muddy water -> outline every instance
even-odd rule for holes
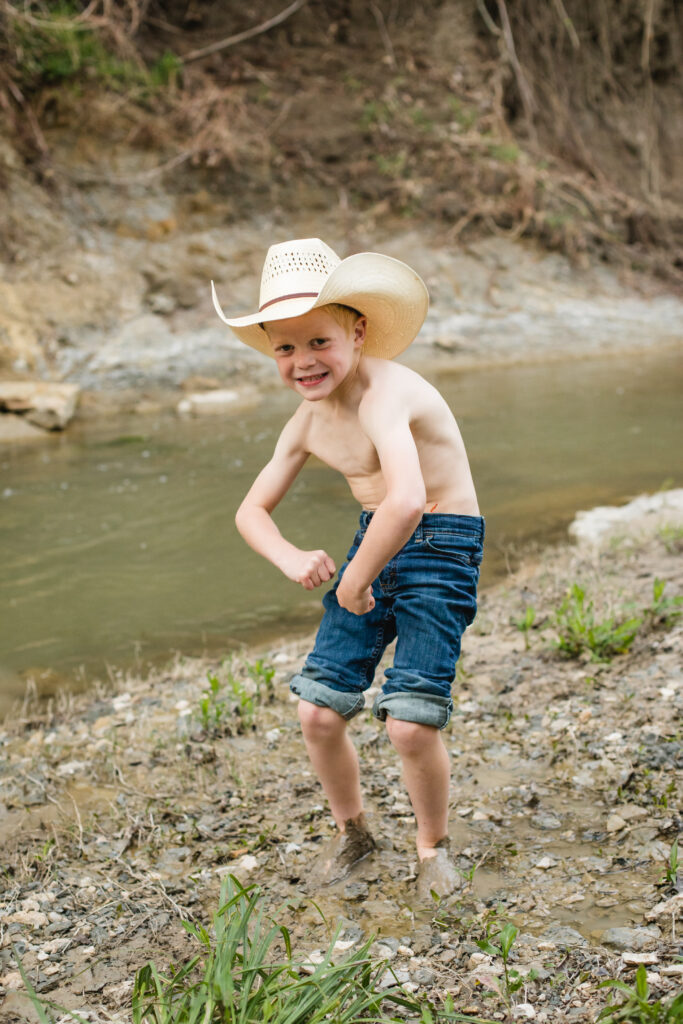
[[[51,669],[51,678],[87,677],[109,665],[144,663],[178,650],[192,653],[223,651],[238,644],[313,627],[319,616],[319,598],[295,587],[243,545],[233,528],[233,515],[241,496],[270,454],[280,428],[295,399],[280,392],[269,394],[258,408],[219,420],[182,420],[170,414],[88,423],[36,447],[8,449],[0,454],[0,684],[6,700],[24,685],[16,676],[30,669]],[[459,421],[467,444],[489,535],[484,582],[504,572],[507,556],[526,542],[560,537],[577,509],[623,500],[640,491],[683,482],[682,360],[674,353],[451,373],[441,370],[423,371],[446,396]],[[357,510],[344,481],[324,466],[308,466],[276,514],[282,530],[299,546],[327,548],[339,565],[354,528]]]

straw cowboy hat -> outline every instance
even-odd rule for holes
[[[275,244],[268,250],[262,273],[258,311],[252,314],[231,318],[226,317],[221,309],[213,282],[212,291],[214,306],[219,316],[243,342],[269,356],[274,355],[266,333],[261,325],[268,322],[300,316],[324,305],[338,303],[351,307],[368,318],[364,350],[367,354],[389,359],[400,353],[413,341],[424,321],[428,307],[428,292],[422,279],[407,265],[388,256],[370,252],[356,254],[341,260],[331,248],[316,237]]]

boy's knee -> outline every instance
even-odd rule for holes
[[[391,743],[400,755],[410,757],[421,753],[427,745],[433,741],[438,732],[436,727],[394,718],[387,714],[386,727]]]
[[[346,721],[339,713],[330,708],[317,705],[300,698],[298,706],[298,715],[304,735],[307,739],[320,740],[329,739],[337,735],[346,728]]]

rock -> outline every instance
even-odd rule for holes
[[[515,1020],[532,1020],[536,1018],[536,1009],[529,1003],[520,1003],[513,1007],[512,1008],[512,1015]]]
[[[538,860],[534,866],[539,869],[543,870],[547,870],[555,866],[557,862],[551,857],[546,855]]]
[[[8,916],[7,921],[11,923],[25,924],[33,928],[44,927],[48,925],[49,921],[47,915],[42,912],[31,910],[25,911],[18,911]]]
[[[646,914],[646,919],[650,921],[664,915],[673,915],[683,911],[683,893],[679,893],[669,899],[658,904]]]
[[[562,827],[562,823],[557,816],[551,813],[539,812],[531,817],[530,821],[533,826],[542,830],[554,830]]]
[[[429,986],[433,985],[437,977],[436,972],[428,968],[421,967],[412,972],[412,981],[418,985],[425,986]]]
[[[555,946],[574,947],[578,946],[583,947],[588,945],[587,940],[576,930],[568,926],[559,925],[557,926],[552,926],[545,931],[540,938],[546,942],[552,942]]]
[[[241,397],[239,391],[232,389],[221,389],[212,391],[190,393],[177,404],[177,411],[182,415],[192,415],[196,416],[213,415],[220,415],[233,410]]]
[[[626,827],[626,822],[618,813],[613,813],[609,815],[606,825],[607,832],[612,833],[620,831]]]
[[[17,442],[39,440],[43,440],[47,437],[46,432],[28,422],[24,417],[17,415],[7,415],[0,415],[0,443],[7,442]],[[11,497],[11,492],[5,495]]]
[[[658,956],[656,952],[643,952],[639,953],[630,951],[626,951],[622,953],[621,958],[626,965],[638,965],[642,964],[647,965],[653,965],[658,963]]]
[[[654,945],[661,936],[660,928],[655,927],[638,927],[634,928],[618,927],[607,929],[602,936],[602,944],[613,946],[618,949],[626,951],[642,951]]]
[[[63,430],[74,415],[79,391],[78,387],[72,384],[37,381],[11,381],[0,383],[0,411],[21,414],[31,423],[46,430]]]

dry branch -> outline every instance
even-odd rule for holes
[[[185,64],[195,61],[264,33],[283,22],[308,3],[308,0],[296,0],[292,4],[277,15],[257,26],[193,51],[181,58]]]

